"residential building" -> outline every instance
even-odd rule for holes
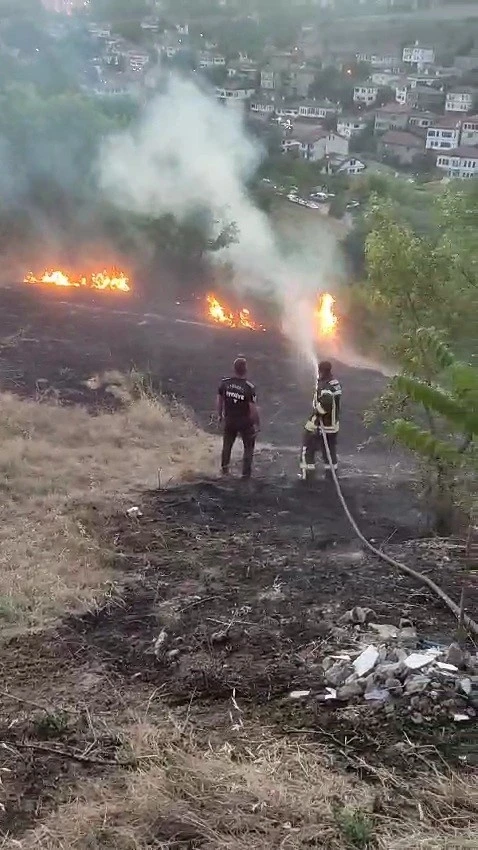
[[[461,145],[468,146],[478,146],[478,115],[474,115],[470,116],[466,116],[463,120],[461,138]]]
[[[409,112],[408,125],[410,128],[427,129],[432,126],[439,116],[429,111],[421,112],[415,111]]]
[[[250,104],[250,112],[260,115],[268,115],[272,116],[274,114],[276,106],[276,101],[273,95],[261,91],[259,94],[255,94],[251,99]]]
[[[468,146],[462,146],[451,150],[445,154],[441,153],[437,155],[436,164],[438,168],[446,172],[446,176],[450,178],[467,179],[478,177],[478,147]]]
[[[293,109],[297,109],[297,117],[302,118],[323,120],[337,115],[338,111],[338,106],[330,101],[326,100],[325,101],[306,100],[297,102]],[[279,107],[276,114],[280,115],[281,113]]]
[[[365,114],[355,116],[351,115],[345,116],[340,116],[337,121],[337,131],[339,135],[349,138],[360,134],[366,129],[370,121],[370,116]]]
[[[247,59],[232,60],[227,66],[227,74],[230,79],[248,79],[255,82],[258,78],[259,72],[257,64]]]
[[[402,165],[412,165],[417,158],[425,153],[425,144],[423,139],[409,132],[390,130],[380,140],[378,146],[379,153],[383,156],[391,156],[395,159]]]
[[[385,105],[375,113],[374,130],[375,134],[386,132],[390,130],[404,130],[408,127],[408,122],[411,110],[407,105],[400,105],[395,103],[391,103]]]
[[[297,96],[306,98],[308,96],[310,87],[315,79],[315,72],[304,65],[303,65],[282,74],[282,83],[287,95],[293,97]]]
[[[125,60],[131,71],[138,72],[143,70],[150,60],[149,53],[139,49],[133,48],[126,51],[123,55]]]
[[[401,81],[403,76],[400,72],[394,73],[388,70],[374,71],[370,77],[371,83],[380,87],[389,87],[394,89]]]
[[[448,115],[438,118],[427,131],[426,144],[426,150],[451,150],[459,147],[461,142],[461,131],[462,127],[460,119],[454,116]]]
[[[369,106],[374,104],[378,98],[379,87],[371,82],[367,82],[354,87],[353,97],[354,103],[364,104]]]
[[[384,68],[399,72],[401,62],[400,58],[397,54],[389,53],[382,54],[370,52],[360,52],[355,54],[356,62],[363,62],[369,64],[374,68]]]
[[[244,105],[245,101],[246,101],[255,94],[255,88],[249,84],[232,81],[221,86],[216,87],[216,96],[218,100],[232,106],[239,105]]]
[[[402,56],[402,60],[404,63],[417,65],[419,67],[434,64],[435,60],[435,52],[432,47],[420,45],[418,41],[412,46],[407,46],[403,48]]]
[[[327,169],[328,173],[337,174],[344,174],[351,176],[356,175],[364,171],[366,167],[365,163],[355,157],[331,157],[328,161],[328,165]]]
[[[225,67],[226,63],[225,57],[221,54],[217,54],[205,51],[200,54],[198,64],[200,69],[211,69],[219,67]]]
[[[445,93],[442,89],[438,89],[430,85],[423,86],[417,85],[409,90],[406,97],[406,103],[413,109],[424,111],[434,111],[438,112],[442,110],[445,102]]]
[[[299,128],[295,127],[290,136],[285,140],[286,146],[283,145],[283,149],[294,150],[293,141],[300,144],[299,153],[303,158],[313,162],[322,160],[328,157],[339,156],[344,157],[348,156],[349,148],[349,140],[335,133],[327,131],[321,128]]]
[[[445,111],[457,113],[462,112],[467,113],[472,111],[478,99],[476,90],[469,87],[462,87],[452,89],[446,94]]]
[[[262,89],[269,90],[273,90],[279,87],[280,83],[280,74],[270,66],[261,69],[260,80],[260,85]]]

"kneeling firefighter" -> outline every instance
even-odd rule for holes
[[[301,454],[300,467],[300,477],[304,480],[314,475],[316,469],[315,456],[320,447],[326,476],[330,476],[330,466],[324,441],[327,440],[334,470],[337,470],[337,442],[340,418],[340,406],[342,391],[339,381],[333,377],[331,363],[327,361],[319,362],[317,383],[312,404],[313,410],[312,414],[305,424]]]

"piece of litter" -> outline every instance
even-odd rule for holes
[[[330,687],[326,687],[326,693],[323,698],[326,700],[336,699],[337,697],[337,693],[336,689]]]
[[[462,714],[454,714],[453,716],[453,720],[457,722],[468,721],[471,719],[468,715]]]
[[[444,662],[436,661],[436,665],[440,670],[454,672],[458,672],[458,668],[455,665]]]
[[[342,653],[342,654],[327,656],[330,658],[336,660],[344,660],[348,661],[352,660],[350,655],[346,653]]]
[[[311,692],[310,690],[296,690],[298,691],[294,691],[290,692],[289,697],[293,699],[298,699],[309,696]]]
[[[363,694],[366,701],[372,701],[385,702],[390,698],[390,694],[388,690],[379,688],[377,688]]]
[[[135,506],[134,506],[130,508],[126,511],[126,512],[129,517],[136,518],[142,517],[143,515],[139,507]]]
[[[422,653],[413,653],[405,659],[405,666],[409,669],[415,670],[425,666],[431,663],[435,660],[437,654],[439,654],[439,650],[430,649]]]
[[[360,677],[364,676],[373,669],[379,657],[379,651],[372,645],[370,645],[356,658],[353,664],[356,674]]]

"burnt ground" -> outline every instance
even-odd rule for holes
[[[265,447],[258,455],[255,480],[246,488],[238,481],[198,481],[169,490],[143,494],[139,519],[111,513],[100,517],[91,508],[84,520],[103,542],[118,578],[108,595],[86,614],[69,616],[49,630],[4,640],[0,662],[2,679],[0,735],[5,808],[2,829],[16,836],[63,798],[80,777],[103,775],[126,757],[119,731],[135,711],[159,721],[167,704],[204,739],[227,740],[237,726],[252,720],[278,732],[310,736],[333,744],[347,768],[363,772],[385,763],[405,772],[423,767],[419,747],[435,747],[439,757],[456,765],[464,750],[469,760],[477,748],[473,731],[450,725],[414,727],[400,708],[386,721],[366,704],[343,706],[319,701],[323,686],[321,657],[357,641],[357,629],[336,631],[340,615],[355,605],[373,608],[378,622],[397,622],[402,615],[413,619],[421,640],[450,641],[456,628],[451,616],[426,589],[362,552],[333,491],[324,481],[307,488],[295,481],[297,441],[310,398],[310,376],[301,373],[286,345],[274,334],[234,334],[223,330],[150,317],[118,315],[105,310],[102,304],[72,306],[38,293],[0,290],[1,336],[22,334],[1,350],[2,387],[29,396],[37,391],[39,379],[48,382],[66,403],[85,403],[93,410],[113,401],[86,389],[83,381],[102,370],[136,368],[150,372],[154,383],[185,401],[204,425],[208,423],[217,380],[227,370],[233,356],[244,350],[261,393]],[[475,611],[478,592],[475,573],[445,543],[419,541],[424,525],[414,499],[409,471],[364,430],[361,415],[384,383],[378,373],[340,367],[345,396],[342,447],[344,496],[366,536],[440,583],[457,600],[466,585],[468,610]],[[290,701],[289,692],[311,690],[308,700]]]

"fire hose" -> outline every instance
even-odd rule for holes
[[[478,636],[478,624],[462,610],[461,606],[457,605],[434,581],[376,548],[365,538],[353,517],[344,498],[332,460],[327,435],[323,428],[323,424],[319,422],[320,432],[323,440],[328,463],[337,494],[345,514],[352,528],[359,539],[368,550],[382,561],[415,579],[415,580],[431,589],[435,595],[439,597],[462,625],[466,627],[473,635]]]

